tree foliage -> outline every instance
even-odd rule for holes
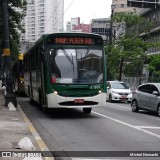
[[[143,41],[143,39],[138,35],[141,33],[145,32],[145,33],[149,32],[150,26],[151,26],[149,22],[147,22],[144,18],[139,16],[135,13],[129,12],[123,12],[121,13],[116,13],[113,17],[113,21],[116,25],[121,27],[121,26],[123,22],[123,26],[122,26],[124,30],[123,34],[119,34],[117,38],[108,49],[106,53],[108,53],[108,59],[109,59],[108,63],[108,67],[110,74],[108,75],[113,75],[108,79],[116,79],[121,80],[122,74],[125,74],[125,76],[136,74],[133,76],[139,76],[140,72],[139,71],[142,67],[144,62],[145,56],[146,58],[145,52],[149,46],[150,45]],[[143,28],[138,26],[142,26],[143,23]]]
[[[13,61],[19,52],[20,46],[20,34],[25,32],[23,28],[23,24],[21,23],[23,18],[24,18],[26,12],[26,8],[27,4],[26,0],[9,0],[8,5],[8,12],[9,28],[10,40],[11,56]],[[0,31],[2,34],[0,34],[0,48],[2,48],[3,36],[2,29],[2,8],[0,11]],[[21,9],[21,12],[17,11],[17,9]]]
[[[160,80],[160,55],[153,55],[149,57],[149,63],[148,68],[150,72],[149,79],[151,82],[159,82]]]
[[[125,29],[125,34],[129,36],[139,36],[140,33],[149,33],[149,32],[153,25],[152,23],[148,22],[148,20],[143,17],[142,17],[138,15],[136,14],[138,13],[132,12],[118,12],[120,13],[116,13],[113,18],[114,23],[119,24],[121,24],[123,22],[125,23],[126,31]]]

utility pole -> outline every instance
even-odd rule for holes
[[[113,18],[115,6],[113,3],[111,6],[111,17],[110,26],[109,39],[109,43],[111,46],[113,39]]]
[[[3,57],[4,63],[4,72],[3,74],[5,75],[4,79],[5,77],[6,88],[7,94],[5,96],[5,106],[7,106],[9,102],[12,102],[16,108],[17,105],[16,98],[15,99],[15,94],[13,92],[13,81],[12,77],[11,62],[10,47],[9,32],[8,11],[8,0],[1,0],[2,14],[2,22],[3,38],[3,55],[4,59]]]

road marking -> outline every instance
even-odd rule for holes
[[[100,116],[111,120],[121,124],[125,125],[129,127],[140,131],[145,132],[145,133],[160,139],[160,135],[158,134],[152,133],[154,132],[147,131],[139,127],[135,126],[132,125],[127,123],[114,118],[104,115],[94,111],[91,112],[93,113]]]
[[[160,127],[148,126],[136,126],[135,127],[139,128],[143,128],[146,129],[144,128],[149,129],[160,129]]]
[[[18,104],[17,106],[19,111],[21,114],[24,120],[30,131],[35,139],[35,140],[37,143],[41,151],[50,151],[47,146],[42,139],[39,134],[36,130],[33,125],[30,121],[26,115],[23,111],[20,105]],[[55,158],[53,157],[45,157],[44,156],[45,160],[55,160]]]
[[[103,159],[105,158],[99,159],[92,159],[80,158],[72,158],[72,160],[125,160],[123,159]],[[124,159],[127,160],[132,160],[130,159]]]

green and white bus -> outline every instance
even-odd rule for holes
[[[103,40],[99,35],[83,33],[55,33],[53,34],[48,34],[44,35],[30,48],[24,53],[24,75],[25,93],[29,96],[30,100],[33,100],[39,103],[45,111],[51,108],[82,108],[85,114],[89,114],[93,107],[100,107],[105,105],[106,101],[106,60],[104,51]]]

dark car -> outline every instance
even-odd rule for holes
[[[132,97],[131,108],[133,112],[138,112],[140,109],[145,110],[153,111],[157,113],[159,117],[160,115],[160,83],[147,83],[139,86],[138,87],[134,93],[133,91]]]

